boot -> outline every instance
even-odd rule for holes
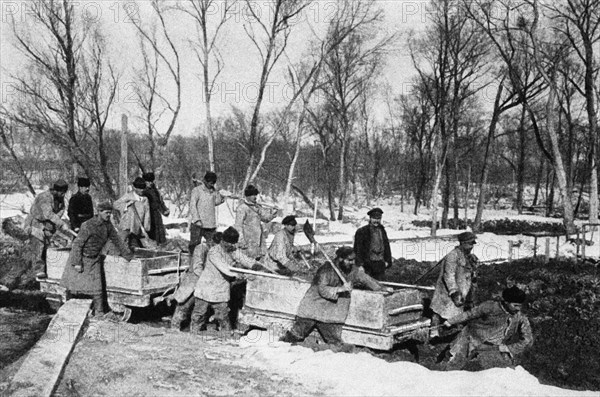
[[[290,343],[296,343],[301,342],[301,339],[288,330],[283,337],[280,338],[279,341]]]

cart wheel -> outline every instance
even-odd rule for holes
[[[128,307],[124,307],[123,313],[121,319],[121,321],[125,322],[129,322],[129,321],[131,318],[132,313],[132,309]]]

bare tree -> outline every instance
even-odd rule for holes
[[[104,144],[106,119],[112,107],[118,78],[103,52],[105,45],[99,26],[94,26],[75,12],[73,3],[66,0],[51,0],[43,2],[28,2],[28,20],[20,25],[13,19],[11,24],[15,40],[15,46],[26,59],[26,67],[13,77],[17,96],[14,101],[2,105],[1,111],[4,117],[18,125],[36,133],[56,146],[61,148],[72,161],[78,164],[106,196],[114,197],[115,193],[106,163],[107,153]],[[44,41],[37,39],[44,36]]]
[[[21,162],[16,152],[15,152],[13,140],[14,134],[14,127],[7,124],[4,120],[0,118],[0,137],[2,138],[2,142],[4,146],[8,151],[13,161],[18,173],[25,183],[30,193],[34,196],[36,195],[35,190],[32,185],[30,179]]]
[[[445,164],[452,170],[456,169],[453,146],[458,135],[460,116],[465,109],[468,99],[486,86],[483,78],[490,69],[486,64],[489,48],[486,38],[475,28],[459,7],[457,13],[455,6],[448,0],[433,3],[432,24],[420,38],[409,41],[409,50],[420,79],[424,82],[425,92],[434,109],[434,125],[436,148],[435,176],[431,202],[432,228],[431,233],[435,236],[437,225],[437,194]],[[445,203],[443,223],[447,223],[447,205]]]
[[[136,18],[130,18],[139,35],[143,64],[142,70],[137,73],[139,83],[135,85],[135,92],[143,114],[142,118],[146,127],[149,144],[149,155],[153,171],[157,167],[155,150],[157,146],[166,147],[176,124],[181,107],[181,69],[179,52],[169,31],[166,19],[170,9],[164,3],[157,0],[151,0],[151,6],[156,19],[150,27],[143,26],[141,20]],[[160,86],[161,67],[166,68],[170,86],[175,90],[174,99],[168,97]],[[163,132],[158,130],[157,125],[166,113],[167,115],[166,127]],[[157,22],[160,27],[160,33],[157,33]]]
[[[596,108],[595,86],[597,86],[598,66],[597,56],[594,52],[594,46],[600,42],[600,0],[568,0],[563,4],[551,6],[551,10],[555,13],[560,22],[557,28],[571,44],[571,48],[580,60],[584,68],[584,85],[583,90],[577,85],[578,90],[584,94],[588,121],[588,128],[591,144],[590,163],[590,201],[589,218],[590,222],[596,223],[599,215],[598,202],[598,167],[597,163],[598,143],[598,119]]]
[[[179,5],[179,9],[191,16],[194,21],[197,35],[196,39],[188,41],[196,56],[202,68],[201,79],[203,84],[205,113],[205,131],[208,141],[208,150],[209,166],[211,171],[215,171],[213,125],[211,113],[211,101],[216,81],[224,66],[222,57],[218,47],[220,31],[231,15],[230,11],[238,0],[187,0],[185,4]]]

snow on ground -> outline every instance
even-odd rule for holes
[[[331,394],[343,396],[395,396],[400,395],[423,396],[477,396],[481,395],[510,396],[598,396],[598,392],[579,392],[540,384],[538,380],[521,367],[514,369],[493,369],[477,372],[456,371],[452,372],[431,371],[415,363],[405,362],[390,363],[366,353],[350,354],[327,351],[314,353],[311,349],[275,341],[272,335],[265,331],[254,330],[240,340],[240,346],[246,349],[245,359],[269,371],[284,371],[291,377],[310,379],[331,387]],[[397,206],[381,206],[384,212],[383,222],[392,241],[392,255],[396,258],[414,259],[420,261],[438,261],[456,245],[455,239],[448,237],[461,232],[456,230],[438,230],[437,236],[447,238],[430,239],[428,229],[416,227],[410,223],[416,219],[428,219],[428,214],[415,215],[403,212]],[[483,262],[508,258],[508,241],[521,242],[520,246],[513,251],[513,259],[533,256],[533,238],[521,235],[501,236],[489,233],[479,234],[474,252]],[[351,244],[358,225],[367,224],[366,208],[348,210],[347,215],[354,219],[352,223],[331,222],[324,231],[320,226],[316,236],[318,242],[327,243]],[[23,215],[23,211],[28,211],[33,197],[28,194],[0,195],[0,218]],[[557,220],[538,216],[520,215],[506,211],[484,211],[484,219],[507,218],[546,222],[561,222]],[[225,204],[218,207],[219,230],[233,224],[235,220],[234,204],[230,198]],[[573,256],[576,248],[561,237],[559,255]],[[586,248],[586,255],[599,257],[599,243]],[[171,237],[177,236],[189,239],[189,234],[176,228],[168,230]],[[182,224],[188,221],[184,218],[165,218],[166,224]],[[296,244],[307,245],[309,240],[301,233],[296,236]],[[550,238],[550,252],[553,257],[556,252],[556,238]],[[543,252],[544,239],[538,239],[538,252]],[[305,218],[299,218],[299,223],[303,225]],[[475,214],[469,213],[470,220]]]
[[[433,371],[412,362],[388,362],[366,353],[351,354],[345,353],[334,353],[329,350],[314,353],[311,349],[280,342],[275,342],[273,336],[266,331],[253,330],[240,339],[239,346],[247,350],[244,358],[254,365],[260,365],[268,371],[285,371],[288,376],[312,380],[318,384],[326,385],[331,388],[328,394],[339,396],[484,396],[598,396],[598,392],[589,391],[581,392],[540,384],[537,379],[520,366],[514,369],[506,368],[496,368],[478,372],[456,371],[447,372]]]
[[[398,205],[378,205],[384,211],[383,222],[391,241],[392,257],[397,258],[413,259],[419,261],[438,261],[456,246],[456,240],[447,237],[463,232],[461,230],[439,229],[436,234],[441,239],[431,239],[429,228],[420,228],[410,223],[415,220],[426,220],[430,219],[427,208],[417,215],[412,214],[412,208],[405,204],[403,213]],[[481,261],[507,260],[509,256],[509,240],[521,244],[513,249],[512,258],[517,259],[533,256],[534,248],[534,237],[520,235],[508,236],[483,233],[478,236],[478,242],[473,251]],[[345,211],[345,215],[353,221],[351,223],[329,222],[317,218],[316,238],[319,243],[332,243],[342,245],[352,245],[354,234],[358,227],[368,222],[367,212],[371,207],[354,208],[349,206]],[[29,210],[34,197],[29,193],[17,193],[6,195],[0,195],[0,219],[17,215],[22,215]],[[516,219],[534,222],[561,223],[560,219],[546,217],[535,215],[519,215],[513,210],[485,210],[483,219]],[[235,211],[237,199],[227,198],[224,204],[217,207],[218,230],[223,230],[235,223]],[[574,257],[576,253],[576,245],[567,242],[561,235],[558,246],[560,256]],[[596,233],[593,239],[595,244],[586,247],[586,256],[600,257],[600,233]],[[188,229],[173,228],[167,230],[169,238],[177,237],[189,240],[190,236]],[[165,224],[187,224],[188,219],[181,217],[163,217]],[[295,238],[295,245],[308,245],[309,241],[303,233],[298,233]],[[549,238],[550,256],[556,256],[557,238]],[[537,254],[545,254],[545,238],[538,238],[537,243]],[[313,219],[299,217],[298,222],[301,226],[307,220],[313,225]],[[474,219],[475,209],[469,209],[468,214],[469,219]],[[267,238],[267,245],[272,241],[274,235],[270,234]],[[274,222],[281,222],[282,216],[274,218]],[[464,209],[459,214],[464,218]]]

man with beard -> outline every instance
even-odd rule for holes
[[[263,207],[257,203],[258,189],[252,185],[248,185],[244,192],[245,198],[238,206],[236,210],[236,215],[235,228],[240,232],[240,239],[238,246],[247,256],[259,260],[264,254],[264,235],[261,222],[267,223],[274,219],[277,213],[277,209],[268,209]]]
[[[514,365],[514,359],[533,343],[532,330],[528,319],[521,311],[522,306],[526,299],[526,293],[515,286],[503,290],[501,299],[487,301],[469,310],[448,319],[443,325],[448,327],[463,323],[467,323],[449,348],[450,358],[447,364],[447,370],[461,370],[469,360],[478,357],[483,368],[510,366]]]
[[[263,266],[272,271],[289,276],[298,271],[299,267],[297,262],[294,256],[296,252],[294,245],[294,238],[296,231],[297,222],[294,215],[288,215],[282,219],[283,228],[275,234],[274,238],[263,261]]]
[[[192,190],[190,201],[190,236],[189,251],[192,256],[196,246],[201,243],[202,237],[207,241],[211,239],[216,230],[216,206],[221,205],[226,199],[216,190],[215,186],[217,179],[217,174],[209,170],[205,175],[203,182]]]
[[[375,291],[384,290],[391,292],[392,288],[384,288],[374,279],[365,273],[363,268],[355,265],[355,255],[352,247],[345,246],[337,249],[334,262],[348,281],[344,284],[330,263],[326,263],[318,269],[310,287],[303,298],[299,306],[294,324],[281,340],[285,342],[299,342],[304,340],[312,331],[316,327],[326,343],[338,346],[344,345],[341,338],[342,328],[347,318],[350,302],[350,291],[356,286]]]
[[[81,177],[83,178],[78,178],[77,184],[78,186],[78,192],[70,198],[68,208],[68,215],[72,229],[76,232],[78,232],[82,224],[94,216],[94,212],[92,199],[89,193],[90,189],[90,179]]]
[[[439,336],[438,325],[442,323],[441,319],[447,319],[458,315],[473,306],[474,295],[473,288],[476,281],[476,270],[478,262],[477,257],[470,253],[476,243],[476,235],[471,232],[464,232],[458,235],[459,246],[456,247],[442,259],[441,264],[442,265],[431,303],[431,308],[434,313],[432,319],[432,330],[429,337],[434,338]]]
[[[106,290],[103,284],[103,274],[102,263],[103,257],[100,252],[109,239],[119,250],[121,255],[128,261],[133,258],[133,254],[118,235],[110,220],[113,208],[110,202],[104,202],[97,205],[98,212],[97,216],[83,223],[79,233],[73,242],[72,248],[60,283],[68,290],[68,296],[74,296],[83,295],[92,297],[95,315],[100,316],[107,313],[104,303],[106,299]]]
[[[170,212],[163,201],[162,197],[155,184],[155,174],[152,172],[142,174],[146,185],[142,194],[148,199],[150,210],[150,228],[148,232],[150,239],[154,240],[158,245],[162,245],[166,243],[166,231],[163,222],[162,216],[168,216]]]
[[[54,183],[50,189],[36,196],[32,205],[28,216],[24,222],[25,231],[31,236],[32,265],[37,278],[46,278],[46,253],[52,237],[58,229],[70,231],[68,224],[61,219],[65,208],[64,197],[68,189],[68,183],[61,179]]]
[[[355,235],[354,248],[357,258],[357,264],[364,267],[367,274],[378,280],[385,280],[385,270],[392,265],[392,260],[391,251],[388,237],[386,231],[381,222],[383,211],[379,208],[373,208],[367,214],[369,217],[369,224],[358,229]]]

